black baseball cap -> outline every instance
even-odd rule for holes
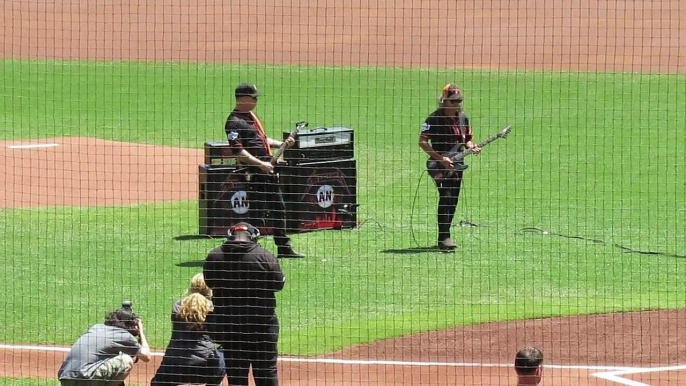
[[[244,222],[240,222],[234,225],[232,228],[236,230],[248,230],[254,228],[250,223],[243,221]],[[246,229],[243,229],[244,228]]]
[[[261,91],[259,91],[255,85],[250,83],[244,82],[236,86],[235,93],[235,97],[248,96],[255,98],[262,95]]]
[[[228,235],[234,234],[241,231],[247,232],[253,235],[257,234],[258,236],[259,234],[259,229],[255,227],[251,224],[247,222],[240,222],[230,227],[228,231]]]

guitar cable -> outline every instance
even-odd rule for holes
[[[635,249],[616,243],[609,243],[603,240],[581,236],[569,235],[541,229],[536,227],[525,227],[518,230],[514,233],[519,235],[537,233],[544,236],[555,236],[568,239],[573,239],[585,241],[598,245],[610,246],[621,249],[626,253],[632,253],[644,255],[649,255],[676,258],[686,259],[686,255],[657,251],[648,251]],[[416,240],[413,226],[414,222],[414,210],[417,198],[418,190],[426,170],[424,170],[418,180],[411,208],[411,217],[410,226],[412,239],[418,249],[423,247]],[[472,222],[465,220],[461,220],[458,224],[462,227],[488,227],[488,225],[478,225]]]
[[[418,242],[415,235],[413,226],[414,222],[414,210],[418,195],[418,191],[422,181],[422,179],[427,172],[425,168],[420,175],[418,179],[411,207],[410,222],[410,228],[412,240],[417,248],[423,248]],[[458,224],[462,227],[474,227],[481,226],[466,220],[461,220]],[[480,240],[477,236],[470,235],[478,240]],[[460,189],[464,192],[464,186]]]
[[[410,226],[411,234],[412,239],[417,247],[421,249],[421,247],[417,241],[415,236],[413,224],[414,224],[414,210],[417,198],[418,192],[418,190],[422,181],[424,174],[428,172],[425,168],[420,175],[418,179],[416,188],[411,208]]]
[[[647,255],[655,255],[664,257],[681,258],[686,258],[686,255],[680,255],[676,253],[670,253],[658,251],[648,251],[635,249],[616,243],[610,243],[603,240],[587,237],[575,235],[569,235],[546,230],[535,227],[525,227],[518,230],[517,233],[521,234],[532,233],[537,233],[546,236],[555,236],[570,239],[575,239],[593,243],[593,244],[600,245],[610,246],[621,249],[626,253],[633,253]]]

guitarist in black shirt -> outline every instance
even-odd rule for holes
[[[439,196],[437,221],[438,219],[438,247],[442,250],[454,250],[457,246],[451,238],[450,229],[457,206],[461,188],[464,166],[462,160],[456,166],[448,155],[468,149],[476,156],[482,149],[473,143],[472,129],[467,116],[463,111],[463,93],[458,87],[452,84],[447,84],[444,88],[441,95],[439,108],[429,115],[422,126],[419,138],[419,147],[430,156],[430,161],[435,160],[443,166],[443,171],[430,170],[430,174],[438,190]]]
[[[225,124],[225,131],[232,152],[240,164],[247,165],[251,175],[251,184],[259,206],[269,208],[273,213],[272,219],[274,240],[278,250],[277,257],[301,258],[305,256],[292,248],[290,237],[286,233],[286,208],[280,184],[279,175],[274,170],[279,157],[273,154],[272,149],[277,148],[280,152],[285,148],[292,147],[296,140],[291,136],[283,142],[271,138],[266,135],[262,122],[253,111],[257,105],[258,99],[262,94],[252,83],[241,83],[235,90],[236,105],[228,117]],[[259,224],[264,219],[254,218],[250,220],[254,224]],[[260,213],[255,209],[253,213]]]

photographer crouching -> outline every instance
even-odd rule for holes
[[[75,342],[58,372],[58,378],[62,386],[120,386],[125,385],[124,381],[129,375],[133,365],[140,359],[144,362],[150,362],[150,351],[141,320],[133,310],[130,302],[125,301],[120,309],[110,312],[106,317],[104,323],[95,324]]]

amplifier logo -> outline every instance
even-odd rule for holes
[[[334,190],[331,185],[325,184],[326,185],[321,185],[318,189],[316,193],[316,199],[319,206],[323,208],[327,208],[333,205],[334,199]]]
[[[336,136],[332,135],[328,135],[330,136],[323,136],[315,137],[315,144],[326,144],[335,143],[336,141]]]
[[[333,205],[336,198],[334,186],[338,191],[338,195],[346,195],[350,194],[345,174],[337,169],[329,171],[312,175],[305,181],[308,188],[304,193],[300,200],[302,202],[308,202],[314,204],[324,209],[329,208]]]
[[[232,210],[238,214],[244,214],[248,212],[249,208],[249,203],[246,191],[240,190],[241,191],[236,191],[233,195],[230,200],[230,205]]]
[[[239,215],[247,213],[249,209],[249,204],[247,191],[245,189],[244,176],[234,173],[230,173],[219,185],[217,196],[215,200],[215,206],[220,208],[229,209]]]

